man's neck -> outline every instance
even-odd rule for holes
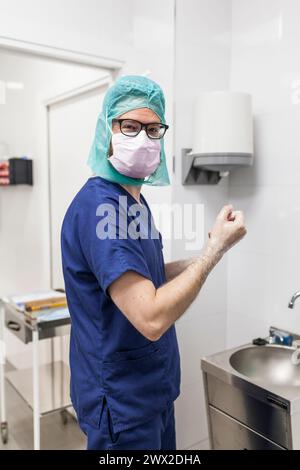
[[[141,186],[123,185],[121,185],[126,191],[130,193],[135,200],[140,204],[141,204],[140,195],[141,190]]]

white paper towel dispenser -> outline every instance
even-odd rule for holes
[[[230,171],[241,166],[249,166],[253,164],[253,124],[251,95],[246,93],[221,91],[202,93],[197,99],[194,119],[193,140],[193,149],[182,149],[182,184],[215,184]]]

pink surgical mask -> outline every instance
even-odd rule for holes
[[[134,178],[144,178],[151,175],[157,168],[160,163],[160,152],[161,148],[159,139],[150,139],[143,129],[138,135],[134,137],[126,136],[120,132],[112,134],[113,155],[109,159],[110,162],[119,173]]]

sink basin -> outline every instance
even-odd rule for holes
[[[256,346],[244,348],[233,353],[230,358],[230,364],[236,371],[250,378],[275,385],[284,386],[300,386],[300,365],[294,365],[291,360],[294,349],[289,347],[275,346]]]

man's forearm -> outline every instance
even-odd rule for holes
[[[138,331],[150,340],[155,341],[183,314],[196,297],[210,272],[226,251],[236,243],[246,234],[246,230],[243,219],[243,213],[239,211],[233,211],[231,205],[226,205],[220,211],[212,228],[210,240],[202,251],[199,257],[183,262],[171,263],[169,273],[171,279],[157,289],[152,280],[141,275],[134,270],[130,270],[122,275],[109,286],[109,293],[112,299],[117,306]]]
[[[193,257],[195,258],[190,258],[188,259],[175,261],[167,263],[165,263],[165,271],[167,282],[173,279],[180,274],[191,264],[196,261],[197,257]]]
[[[155,307],[153,310],[155,313],[154,323],[161,335],[183,314],[193,301],[199,292],[208,275],[213,268],[222,257],[222,253],[214,248],[212,245],[208,244],[205,248],[200,256],[191,260],[180,274],[156,290],[154,302]]]

